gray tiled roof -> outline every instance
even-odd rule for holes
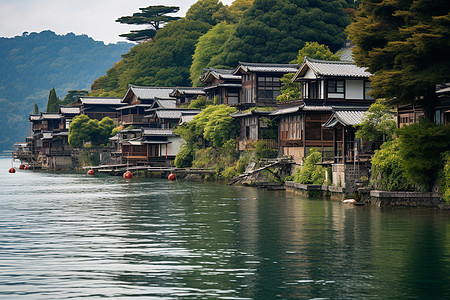
[[[57,113],[41,113],[41,119],[61,119],[63,116],[61,114]]]
[[[330,117],[329,120],[322,126],[328,128],[333,127],[339,123],[345,126],[352,126],[361,123],[364,116],[365,111],[366,112],[368,108],[366,108],[366,110],[338,110],[333,113]]]
[[[350,62],[340,61],[327,61],[312,59],[305,56],[305,60],[299,72],[301,72],[306,64],[317,76],[326,76],[349,77],[358,77],[365,78],[370,76],[371,74],[365,70],[367,68],[357,67],[354,63]]]
[[[176,108],[176,100],[157,100],[156,103],[160,106],[158,107],[167,108]]]
[[[171,136],[175,135],[172,129],[171,129],[151,128],[149,129],[144,129],[143,131],[143,135],[146,136]]]
[[[121,103],[122,98],[99,97],[98,97],[80,97],[80,101],[84,104],[101,105],[123,105],[123,103]]]
[[[218,87],[222,87],[237,88],[241,88],[242,86],[242,84],[234,83],[221,83],[219,84],[213,85],[205,87],[204,90],[208,90],[213,89]]]
[[[296,64],[279,64],[259,63],[255,63],[239,62],[239,66],[235,69],[233,74],[235,74],[241,70],[246,73],[249,72],[257,72],[278,73],[294,73],[298,71],[299,66]]]
[[[177,87],[154,87],[138,86],[130,85],[130,87],[131,91],[135,94],[138,99],[154,99],[158,98],[163,99],[168,99],[173,98],[169,96],[170,94]]]
[[[178,93],[182,95],[204,95],[205,93],[201,87],[178,87],[174,89],[170,94],[171,97],[176,97],[174,96]]]
[[[167,119],[180,119],[182,115],[196,115],[201,111],[199,110],[192,110],[172,109],[157,109],[153,112],[157,115],[158,118]]]
[[[224,69],[209,68],[207,69],[203,69],[204,73],[201,77],[201,82],[209,76],[207,75],[211,75],[218,79],[231,80],[240,80],[242,76],[238,75],[234,75],[234,70]]]
[[[179,120],[181,120],[180,125],[182,125],[188,123],[193,120],[196,115],[181,115],[181,119]]]
[[[30,115],[29,118],[30,121],[37,121],[41,119],[41,115]]]

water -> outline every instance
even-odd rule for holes
[[[120,177],[99,176],[89,177],[84,174],[52,173],[24,171],[9,175],[10,160],[0,158],[0,299],[93,299],[102,298],[125,299],[132,298],[153,299],[432,299],[450,299],[450,212],[428,209],[358,207],[316,199],[303,199],[292,193],[213,184],[201,184],[179,181],[175,182],[159,179],[135,179],[127,181]]]

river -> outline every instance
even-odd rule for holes
[[[450,212],[433,209],[358,207],[338,202],[301,198],[293,193],[223,185],[144,178],[125,179],[111,176],[25,171],[8,174],[11,159],[0,159],[0,299],[97,299],[101,298],[124,299],[134,298],[151,299],[450,299]]]

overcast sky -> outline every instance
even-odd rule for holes
[[[180,6],[180,11],[177,15],[184,16],[187,10],[196,0],[77,0],[0,0],[0,37],[11,37],[20,35],[24,32],[39,32],[45,30],[50,30],[60,34],[65,34],[71,32],[78,34],[86,34],[95,40],[102,41],[106,43],[115,43],[119,41],[126,41],[117,35],[128,32],[133,29],[146,28],[131,25],[121,24],[114,21],[121,16],[131,15],[142,7],[153,5]],[[222,3],[229,5],[235,0],[222,0]]]

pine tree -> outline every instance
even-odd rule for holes
[[[436,84],[449,81],[450,57],[448,53],[450,34],[450,15],[448,7],[448,0],[393,0],[389,1],[371,0],[362,0],[356,15],[355,20],[349,27],[350,36],[355,44],[354,58],[357,65],[365,67],[373,74],[371,78],[371,96],[375,98],[382,98],[391,99],[390,103],[407,103],[418,102],[423,108],[427,119],[432,120],[434,108],[437,101],[435,90]]]
[[[38,115],[39,113],[39,108],[37,103],[34,103],[34,108],[33,113],[34,115]]]
[[[47,110],[45,110],[49,113],[59,112],[59,100],[56,94],[56,92],[54,88],[53,87],[51,91],[50,89],[47,106]]]

